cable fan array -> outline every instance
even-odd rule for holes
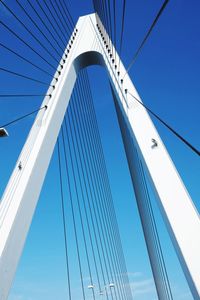
[[[51,98],[62,72],[63,66],[66,62],[74,40],[77,34],[77,30],[75,24],[65,1],[61,0],[51,1],[8,1],[0,1],[0,54],[1,58],[0,63],[0,78],[2,83],[0,89],[1,112],[0,119],[0,137],[6,137],[9,135],[15,138],[16,149],[20,150],[18,141],[24,138],[30,127],[34,116],[39,112],[41,116],[45,113],[47,106],[41,107],[42,101],[45,97],[47,101]],[[15,152],[9,156],[9,161],[18,159]],[[55,20],[55,15],[60,11],[63,12]],[[10,137],[7,143],[12,145],[13,141]],[[54,17],[50,18],[50,10]],[[8,156],[12,151],[7,151]],[[7,181],[5,176],[4,180]]]
[[[69,298],[72,298],[70,279],[70,267],[68,251],[67,231],[71,231],[66,222],[66,211],[71,211],[72,219],[71,226],[73,227],[76,252],[81,284],[82,298],[87,299],[86,294],[83,274],[86,270],[89,277],[88,288],[91,292],[93,299],[103,296],[107,299],[132,299],[125,261],[114,207],[114,203],[109,182],[102,145],[92,98],[87,72],[82,70],[76,84],[62,127],[57,146],[58,148],[58,154],[61,194],[63,213],[63,220],[65,237],[66,255]],[[69,201],[67,210],[65,206],[66,201]],[[83,267],[86,261],[86,268]],[[68,200],[64,201],[65,196]]]
[[[100,28],[104,36],[105,32],[109,35],[105,42],[106,43],[106,47],[110,56],[113,60],[113,64],[115,62],[116,69],[118,69],[119,71],[120,65],[120,59],[117,63],[116,58],[116,53],[117,49],[121,58],[123,42],[124,30],[125,16],[126,4],[126,0],[122,0],[122,13],[120,10],[119,13],[120,18],[118,18],[117,17],[117,6],[118,6],[115,0],[110,1],[103,1],[93,0],[93,4],[95,11],[97,14],[97,24],[100,24],[99,20],[101,21],[104,27],[105,28]],[[120,19],[120,26],[116,23]],[[121,27],[119,31],[121,32],[117,32],[118,27]],[[118,38],[116,37],[119,37],[119,41],[118,43]]]
[[[122,55],[123,42],[125,25],[126,13],[126,7],[127,3],[126,0],[123,0],[121,4],[121,11],[118,12],[118,15],[121,21],[121,26],[117,26],[117,9],[115,0],[104,1],[98,0],[93,0],[93,4],[94,8],[97,13],[97,23],[99,28],[107,50],[111,58],[113,63],[115,63],[115,69],[119,71],[117,71],[118,76],[122,76],[121,79],[121,83],[123,83],[125,77],[129,72],[135,63],[142,50],[150,36],[154,28],[157,24],[159,20],[166,8],[170,0],[165,0],[162,4],[149,28],[145,35],[134,54],[124,74],[120,74],[120,59]],[[170,131],[182,142],[187,146],[196,154],[200,157],[200,151],[170,125],[162,118],[157,114],[147,107],[126,90],[125,90],[133,99],[133,101],[136,101],[144,107],[163,125]],[[119,57],[119,62],[116,61],[116,51],[118,51]],[[108,39],[103,38],[108,34]],[[98,24],[103,24],[104,28],[101,26]],[[117,29],[119,32],[118,34]],[[119,39],[116,38],[119,37]]]
[[[81,295],[82,299],[87,299],[87,293],[91,292],[92,298],[96,299],[101,296],[107,299],[132,299],[125,261],[114,206],[110,185],[106,168],[104,156],[87,73],[83,71],[79,78],[73,93],[67,113],[63,123],[57,145],[62,211],[67,274],[68,298],[75,299],[72,283],[72,275],[71,271],[74,267],[70,262],[77,262],[80,278]],[[59,0],[53,1],[23,1],[17,0],[16,2],[8,1],[1,1],[0,6],[5,13],[0,21],[2,33],[0,42],[1,52],[6,59],[1,61],[0,74],[8,84],[1,88],[0,98],[15,104],[13,101],[37,98],[41,101],[43,97],[51,97],[56,84],[61,74],[77,32],[72,16],[65,1]],[[31,108],[29,112],[24,111],[23,106],[18,106],[20,112],[10,120],[1,120],[1,127],[6,127],[14,125],[32,115],[47,108],[46,106],[35,109]],[[68,230],[74,233],[74,242],[75,250],[73,254],[74,259],[70,259]],[[85,286],[84,277],[89,275],[89,284]],[[71,213],[71,222],[69,225],[67,217]],[[14,86],[10,86],[8,82],[15,82]],[[29,102],[30,106],[34,105],[35,101]],[[78,104],[80,110],[74,110]]]
[[[138,149],[134,142],[129,130],[126,125],[126,123],[118,105],[115,99],[115,105],[123,138],[130,171],[135,192],[136,196],[137,204],[139,212],[146,243],[148,253],[149,253],[150,262],[153,273],[154,278],[158,295],[160,299],[172,300],[173,298],[164,257],[158,232],[154,211],[153,212],[152,200],[150,196],[150,191],[148,181],[148,177],[146,173],[145,168],[138,153]]]
[[[45,94],[46,90],[45,86],[51,86],[54,90],[54,85],[49,85],[53,78],[56,84],[62,71],[63,65],[66,61],[67,57],[76,34],[75,24],[65,1],[58,0],[54,1],[37,1],[33,2],[28,0],[26,2],[17,0],[16,2],[6,1],[1,1],[0,5],[3,12],[5,11],[0,20],[1,34],[0,46],[2,57],[6,57],[4,61],[2,58],[0,69],[0,75],[6,77],[8,82],[16,77],[15,93],[5,90],[1,91],[0,98],[30,98],[35,97],[39,98],[52,96]],[[68,48],[66,49],[67,42],[70,41]],[[7,89],[11,89],[8,83]]]

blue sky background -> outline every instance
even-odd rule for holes
[[[178,0],[170,2],[132,69],[130,74],[144,102],[148,106],[162,117],[200,150],[199,132],[200,90],[199,80],[200,76],[199,60],[200,46],[200,21],[199,17],[200,5],[199,0],[185,1]],[[89,72],[90,80],[110,178],[116,209],[132,290],[136,300],[157,300],[143,237],[125,157],[107,77],[105,71],[99,67],[90,67]],[[9,299],[14,300],[66,299],[66,272],[64,260],[64,252],[58,178],[53,176],[57,170],[57,156],[54,155],[48,172],[29,234]],[[126,67],[152,21],[162,2],[157,0],[151,1],[144,0],[136,1],[127,2],[125,30],[122,58]],[[199,212],[200,209],[199,192],[200,162],[198,157],[194,154],[166,129],[153,119],[159,132],[169,151]],[[1,165],[0,172],[0,193],[2,194],[20,151],[34,119],[31,117],[9,128],[10,138],[0,140]],[[191,296],[160,215],[154,202],[163,249],[174,294],[174,299],[191,300]],[[33,99],[0,99],[1,106],[0,115],[0,125],[24,113],[34,110],[40,105],[42,98]],[[29,92],[45,93],[46,87],[31,83],[0,72],[0,93]],[[0,48],[0,66],[5,67],[31,75],[48,82],[50,78],[35,70]],[[41,61],[9,34],[0,26],[0,40],[36,62],[42,65]],[[76,20],[81,15],[92,12],[92,4],[88,1],[74,0],[69,7]],[[35,45],[28,35],[13,19],[0,4],[0,18]],[[79,298],[79,288],[80,282],[75,267],[73,271],[75,300]],[[19,8],[12,0],[5,1],[22,17]],[[119,14],[122,1],[117,1]],[[87,273],[85,275],[85,284],[88,285]]]

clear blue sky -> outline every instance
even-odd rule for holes
[[[199,80],[200,76],[200,20],[199,16],[200,4],[198,0],[186,1],[177,0],[170,2],[132,69],[130,74],[144,102],[189,140],[193,144],[200,150],[199,132],[200,90]],[[105,71],[99,67],[93,67],[88,69],[106,158],[124,249],[133,295],[136,300],[157,300],[143,237],[125,157],[107,77]],[[67,292],[60,204],[58,179],[53,176],[57,169],[57,158],[54,154],[44,185],[26,244],[18,269],[9,300],[43,300],[66,299]],[[128,0],[127,4],[124,41],[122,55],[123,62],[127,66],[162,3],[160,0],[151,1],[147,0],[134,1]],[[200,163],[199,158],[193,153],[162,126],[153,119],[161,136],[185,183],[198,210],[200,210],[199,193]],[[9,128],[10,138],[0,140],[1,165],[0,172],[0,193],[2,194],[13,167],[33,121],[32,117],[16,125]],[[158,211],[157,214],[160,236],[175,299],[191,300],[191,296],[165,228]],[[42,98],[34,99],[0,99],[1,106],[0,115],[0,125],[24,113],[34,110],[40,105]],[[0,93],[29,92],[45,93],[45,87],[30,83],[0,72]],[[20,62],[13,56],[8,56],[7,52],[0,47],[0,67],[7,67],[48,81],[49,78]],[[12,37],[1,26],[0,31],[0,41],[10,45],[36,62],[43,64],[34,55]],[[92,12],[92,4],[88,1],[70,1],[70,10],[76,19],[81,15]],[[33,43],[30,38],[13,19],[0,4],[0,18]],[[21,16],[19,8],[10,0],[5,1]],[[75,269],[73,275],[75,284],[81,285]],[[79,299],[79,291],[74,290],[75,299]],[[117,1],[119,14],[121,1]],[[85,274],[85,285],[87,285],[87,274]]]

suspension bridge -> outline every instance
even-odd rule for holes
[[[65,277],[67,289],[65,299],[107,299],[132,300],[135,296],[131,288],[116,211],[116,205],[111,186],[89,77],[87,67],[97,65],[103,67],[107,75],[119,125],[145,243],[158,300],[167,300],[176,299],[172,288],[159,231],[154,204],[152,198],[156,198],[161,214],[193,299],[200,299],[200,229],[199,214],[151,118],[154,118],[198,157],[200,153],[198,149],[164,119],[147,105],[143,103],[129,75],[131,69],[168,5],[168,1],[164,1],[134,54],[129,65],[125,67],[121,59],[123,47],[126,7],[126,1],[122,1],[120,31],[118,36],[117,2],[113,1],[93,1],[94,13],[79,17],[76,24],[70,10],[70,3],[61,0],[23,1],[17,0],[15,4],[11,1],[1,1],[0,5],[5,17],[0,19],[0,25],[3,32],[0,42],[1,50],[11,59],[6,66],[2,61],[0,69],[2,78],[6,81],[12,76],[16,82],[17,93],[7,84],[6,88],[12,92],[0,94],[1,99],[44,99],[37,108],[20,115],[0,124],[0,143],[13,138],[9,128],[34,116],[35,118],[3,193],[0,205],[0,300],[9,299],[9,294],[19,262],[33,218],[48,168],[53,156],[56,156],[56,167],[58,187],[53,197],[60,201],[64,251]],[[75,274],[80,292],[77,296],[73,285]],[[42,86],[38,90],[32,84]],[[16,60],[20,68],[16,69]],[[30,90],[39,91],[31,94]],[[29,66],[31,71],[27,72]]]

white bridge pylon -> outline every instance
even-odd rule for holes
[[[54,90],[51,86],[47,94],[53,94],[50,99],[45,98],[41,107],[48,106],[39,112],[16,164],[0,203],[0,300],[6,300],[10,289],[37,203],[42,186],[60,129],[78,73],[80,69],[93,64],[100,64],[106,68],[115,97],[126,126],[131,136],[141,161],[144,163],[156,192],[161,209],[162,215],[167,225],[173,243],[192,293],[195,300],[200,299],[200,223],[199,216],[186,189],[145,108],[133,100],[124,89],[128,89],[135,97],[140,98],[131,80],[127,74],[122,85],[121,79],[125,72],[124,66],[120,62],[120,70],[117,70],[106,48],[103,40],[98,30],[95,14],[80,17],[77,23],[77,31],[74,41],[70,40],[66,50],[70,49],[62,70],[57,83],[53,80],[51,84],[55,86]],[[157,146],[152,148],[152,141],[156,141]],[[120,59],[116,53],[116,62]],[[107,41],[108,37],[105,32],[104,36]],[[103,27],[98,19],[101,29]],[[120,71],[120,76],[116,73]]]

